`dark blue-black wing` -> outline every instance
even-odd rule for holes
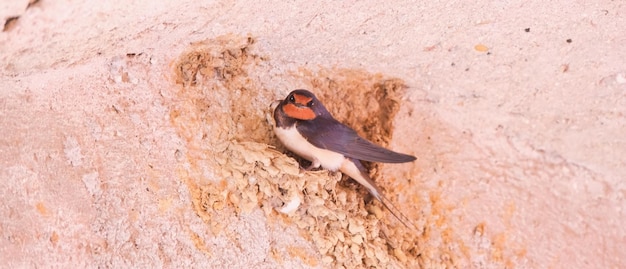
[[[369,162],[398,163],[410,162],[416,159],[414,156],[395,152],[376,145],[369,141],[359,136],[354,130],[332,118],[319,117],[309,121],[301,121],[297,123],[297,129],[309,142],[317,147],[341,153],[348,157]]]

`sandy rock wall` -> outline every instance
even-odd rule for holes
[[[618,2],[572,3],[568,2],[428,3],[398,2],[385,4],[361,2],[291,3],[255,2],[135,2],[79,3],[38,1],[2,3],[0,15],[5,22],[0,38],[0,116],[1,184],[0,258],[3,267],[167,267],[258,268],[396,267],[401,268],[621,268],[626,257],[625,200],[626,104],[625,27],[626,6]],[[397,165],[368,164],[370,173],[388,196],[415,224],[414,229],[404,227],[354,182],[327,171],[300,172],[298,158],[285,151],[273,135],[268,105],[297,87],[313,90],[337,118],[374,142],[419,157],[414,163]]]

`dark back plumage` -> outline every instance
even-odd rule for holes
[[[413,156],[395,152],[384,148],[373,143],[361,137],[351,128],[337,121],[317,98],[314,94],[307,90],[299,89],[291,92],[281,103],[281,105],[289,105],[293,104],[299,106],[306,107],[314,112],[315,117],[305,120],[297,119],[291,124],[296,124],[297,130],[312,144],[318,147],[341,153],[347,157],[372,162],[397,163],[409,162],[417,159]]]

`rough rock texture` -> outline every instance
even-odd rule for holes
[[[626,84],[626,33],[626,5],[619,1],[573,2],[416,2],[370,3],[366,2],[164,1],[112,1],[108,2],[24,1],[0,3],[0,20],[5,21],[0,37],[0,198],[0,267],[70,267],[351,268],[619,268],[626,266]],[[413,221],[416,227],[404,227],[352,180],[324,171],[301,172],[300,159],[285,151],[273,134],[269,105],[297,87],[313,90],[337,118],[378,144],[419,157],[409,164],[367,164],[373,177],[397,207]]]

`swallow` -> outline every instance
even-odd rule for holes
[[[274,131],[277,137],[286,148],[301,157],[311,162],[307,170],[321,167],[334,172],[339,170],[362,185],[396,217],[400,222],[409,227],[408,223],[413,223],[394,206],[382,193],[380,189],[369,176],[361,161],[391,163],[402,163],[414,161],[416,157],[409,155],[395,152],[377,145],[360,136],[351,128],[336,120],[314,94],[306,90],[298,89],[291,92],[284,100],[280,101],[274,110],[273,116],[275,123]]]

